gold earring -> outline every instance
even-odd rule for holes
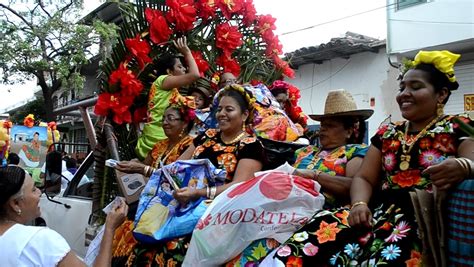
[[[437,109],[436,111],[438,116],[440,116],[444,114],[444,104],[440,103],[437,104]]]

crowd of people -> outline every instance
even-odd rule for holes
[[[427,248],[426,235],[417,219],[418,209],[412,205],[413,194],[416,190],[451,193],[462,186],[465,201],[457,206],[457,214],[464,223],[473,227],[472,214],[474,195],[473,171],[474,141],[460,128],[455,120],[459,119],[472,126],[474,122],[468,115],[445,115],[443,108],[452,92],[458,88],[453,67],[459,56],[447,51],[420,51],[410,66],[402,72],[399,82],[400,88],[396,98],[401,113],[405,121],[382,124],[368,146],[363,143],[367,119],[373,114],[372,110],[358,109],[350,93],[342,89],[330,91],[326,99],[324,113],[309,116],[320,123],[319,146],[308,145],[296,151],[293,174],[319,183],[326,202],[322,210],[315,210],[313,217],[286,241],[280,244],[272,239],[257,239],[241,253],[228,261],[227,266],[371,266],[434,266],[432,254]],[[255,172],[266,169],[267,163],[264,147],[255,133],[251,131],[255,98],[231,73],[220,76],[219,91],[214,92],[212,88],[192,87],[200,75],[185,39],[178,39],[174,44],[184,57],[186,68],[179,57],[171,55],[162,57],[158,77],[151,87],[148,99],[149,117],[136,148],[137,159],[119,162],[115,169],[127,173],[139,173],[148,178],[161,167],[179,160],[208,159],[218,168],[227,171],[225,184],[205,188],[183,187],[174,191],[173,195],[176,201],[183,205],[200,198],[212,200],[232,185],[252,179]],[[39,215],[38,203],[39,193],[28,174],[19,167],[9,166],[0,170],[1,205],[0,214],[0,253],[11,266],[35,265],[46,266],[82,266],[63,238],[50,229],[22,225]],[[139,242],[133,236],[134,218],[125,219],[127,205],[123,202],[107,216],[106,229],[95,266],[173,266],[182,264],[192,236],[188,235],[150,245]],[[468,229],[448,237],[449,241],[445,253],[450,265],[470,266],[474,264],[474,232]],[[302,128],[307,127],[305,119],[290,113],[292,104],[288,96],[288,86],[282,81],[271,86],[270,91],[291,120]],[[217,128],[206,128],[206,117],[215,115]],[[194,98],[181,95],[178,89],[189,85],[188,94]],[[257,248],[260,252],[258,259],[251,256]],[[216,100],[217,106],[211,107],[212,99]],[[471,211],[471,216],[461,214]],[[464,237],[456,238],[461,232]]]

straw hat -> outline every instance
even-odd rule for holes
[[[310,118],[314,120],[319,121],[324,118],[332,117],[347,116],[353,116],[362,118],[364,120],[368,119],[373,113],[375,111],[368,109],[358,109],[354,100],[350,93],[343,89],[329,91],[325,104],[324,114],[317,114],[309,115]]]
[[[213,94],[211,91],[206,88],[199,86],[191,88],[190,88],[188,93],[191,94],[193,92],[200,92],[205,96],[208,98],[211,98]]]

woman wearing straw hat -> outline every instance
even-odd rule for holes
[[[367,146],[362,143],[365,131],[365,121],[373,114],[373,110],[363,109],[358,109],[352,95],[344,89],[340,89],[329,92],[326,100],[324,114],[309,115],[313,120],[320,121],[320,141],[321,147],[308,146],[295,151],[296,157],[294,174],[310,179],[316,180],[321,186],[321,191],[325,196],[326,200],[324,209],[338,208],[349,204],[349,194],[352,178],[358,170],[367,151]],[[265,249],[267,253],[275,247],[271,244],[278,244],[272,240],[262,239],[254,242],[244,250],[242,254],[232,260],[229,266],[236,265],[237,261],[243,267],[249,259],[262,260],[255,257],[252,252],[256,249]],[[304,232],[307,239],[318,238],[314,233]],[[298,231],[295,235],[303,234]]]

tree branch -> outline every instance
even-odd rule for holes
[[[0,3],[0,7],[5,9],[9,11],[13,14],[19,18],[24,22],[31,28],[29,29],[34,29],[34,26],[29,22],[22,16],[14,10],[8,6],[5,5]]]
[[[52,17],[48,11],[46,10],[45,10],[43,1],[41,0],[39,0],[38,3],[42,10],[46,13],[49,18],[53,18]]]

